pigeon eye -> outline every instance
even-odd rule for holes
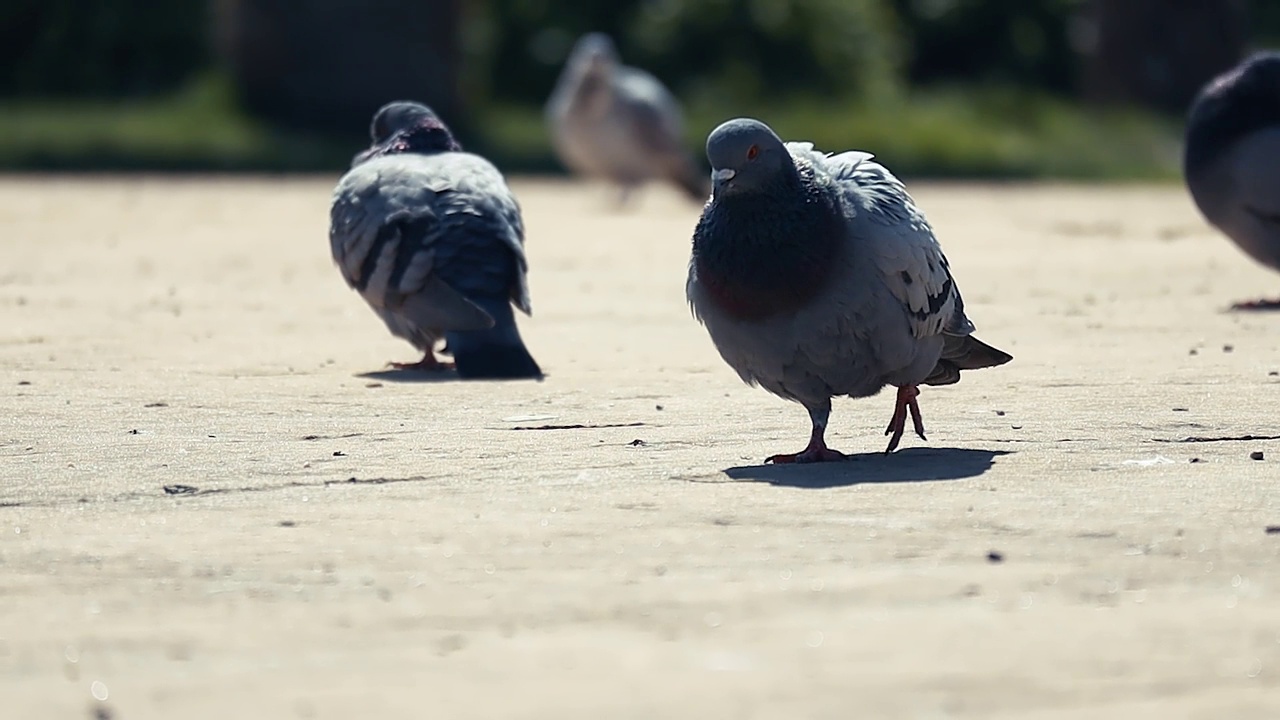
[[[753,145],[748,148],[746,155],[747,160],[753,160],[757,157],[759,153],[759,149],[757,145]]]

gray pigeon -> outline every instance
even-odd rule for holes
[[[898,387],[895,412],[885,434],[891,435],[886,454],[898,447],[909,411],[917,435],[925,436],[917,399],[919,384],[942,385],[958,382],[961,371],[1002,365],[1012,357],[976,339],[945,257],[930,227],[900,181],[866,153],[853,151],[831,156],[815,151],[810,143],[784,143],[766,124],[753,119],[734,119],[712,131],[706,143],[715,187],[694,234],[686,293],[696,318],[705,326],[723,359],[748,383],[805,406],[813,423],[809,445],[800,453],[773,455],[766,463],[835,461],[845,456],[827,447],[824,438],[833,396],[873,396],[888,384]]]
[[[620,203],[625,203],[635,189],[650,179],[672,182],[701,204],[711,192],[707,178],[683,144],[683,118],[678,102],[657,78],[642,70],[621,65],[612,41],[605,34],[591,33],[577,41],[545,109],[555,150],[563,164],[576,174],[612,182],[621,187]]]
[[[520,336],[511,304],[528,314],[530,310],[521,210],[499,171],[484,158],[463,152],[447,127],[427,106],[404,101],[387,104],[374,115],[370,131],[374,145],[355,157],[352,168],[340,179],[332,198],[330,236],[332,255],[348,285],[359,292],[392,332],[425,353],[420,363],[391,364],[399,368],[438,370],[450,367],[435,357],[435,344],[443,337],[461,378],[541,378],[540,368],[527,351]]]
[[[1261,52],[1248,57],[1241,64],[1210,82],[1199,94],[1190,111],[1186,131],[1184,155],[1184,174],[1191,196],[1204,217],[1257,262],[1280,271],[1280,52]],[[1280,299],[1237,303],[1236,309],[1280,309]]]

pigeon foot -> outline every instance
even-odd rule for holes
[[[618,191],[609,205],[609,210],[615,213],[622,213],[632,210],[636,203],[638,184],[620,184],[616,189]]]
[[[1275,311],[1280,310],[1280,298],[1264,298],[1255,300],[1237,302],[1232,304],[1230,308],[1233,311]]]
[[[892,435],[884,454],[890,454],[896,449],[905,431],[905,422],[909,411],[915,432],[922,440],[926,440],[921,413],[917,401],[919,394],[918,388],[912,385],[898,387],[894,413],[884,435]]]
[[[765,464],[802,464],[845,460],[846,456],[841,452],[828,448],[823,437],[824,427],[815,426],[808,446],[801,453],[787,454],[779,454],[771,456],[765,460]]]
[[[421,361],[410,363],[390,362],[386,365],[391,369],[407,371],[436,372],[451,370],[455,367],[453,362],[446,362],[438,360],[435,356],[433,352],[427,352]]]

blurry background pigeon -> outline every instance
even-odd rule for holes
[[[917,398],[919,384],[940,385],[958,382],[961,371],[1005,364],[1012,356],[976,340],[946,259],[929,226],[901,183],[867,153],[851,152],[830,156],[814,151],[810,143],[783,143],[769,127],[756,120],[738,119],[720,125],[707,139],[707,153],[712,165],[715,190],[694,233],[687,294],[695,315],[706,327],[721,356],[746,382],[805,405],[813,422],[810,443],[801,453],[770,456],[774,463],[837,460],[844,455],[827,447],[824,438],[832,396],[872,396],[888,385],[898,386],[897,404],[886,434],[891,436],[886,452],[896,449],[910,412],[916,433],[925,438]]]
[[[1196,98],[1189,115],[1184,148],[1184,175],[1193,200],[1207,220],[1235,242],[1251,258],[1273,269],[1280,270],[1280,52],[1259,52],[1242,63],[1209,83]],[[1280,309],[1280,299],[1237,303],[1237,309]]]
[[[407,340],[425,353],[421,362],[394,366],[430,370],[449,367],[435,358],[435,345],[442,336],[462,378],[510,378],[541,377],[540,368],[527,351],[518,332],[511,305],[530,313],[521,212],[499,171],[484,158],[463,152],[445,124],[427,106],[397,101],[378,110],[369,129],[374,145],[354,158],[352,169],[339,181],[333,196],[330,232],[332,254],[347,283],[359,292],[395,335]]]
[[[683,118],[677,101],[658,79],[645,71],[621,65],[612,41],[601,33],[591,33],[580,39],[573,49],[546,108],[554,148],[562,162],[575,173],[616,183],[622,188],[620,202],[625,203],[633,190],[648,180],[663,180],[673,183],[699,203],[705,201],[710,191],[708,179],[683,144]]]

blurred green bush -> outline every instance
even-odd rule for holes
[[[1088,4],[1084,0],[893,0],[891,4],[902,21],[903,41],[908,47],[907,80],[914,86],[924,86],[947,82],[984,82],[1036,88],[1043,91],[1065,94],[1074,91],[1080,52],[1080,15]]]
[[[211,63],[208,4],[202,0],[3,0],[0,4],[0,96],[49,97],[53,96],[114,97],[153,95],[172,90]]]
[[[790,95],[866,96],[940,82],[998,82],[1058,93],[1071,92],[1078,60],[1070,42],[1072,19],[1085,0],[469,0],[463,6],[464,93],[472,108],[490,102],[539,104],[544,100],[572,43],[583,33],[602,30],[615,37],[625,61],[647,68],[682,93],[744,100]],[[213,0],[6,0],[0,3],[0,97],[125,97],[166,93],[213,66]],[[447,0],[403,0],[413,13],[394,13],[396,0],[383,0],[362,10],[386,17],[415,17],[424,37],[440,34],[439,28],[422,26],[423,9]],[[263,28],[262,12],[246,20],[255,34],[299,40],[277,21]],[[335,12],[342,2],[314,3],[294,0],[304,15]],[[341,41],[315,34],[305,39],[319,54],[343,46]],[[235,7],[277,6],[265,0],[237,0]]]
[[[1096,35],[1086,19],[1096,4],[1129,0],[376,0],[0,0],[0,167],[115,167],[317,169],[340,165],[364,136],[364,114],[388,92],[437,102],[469,145],[514,170],[555,170],[539,112],[573,43],[583,32],[604,31],[616,38],[624,62],[646,68],[669,84],[689,107],[691,144],[727,115],[749,114],[767,118],[790,136],[811,138],[830,148],[862,143],[913,173],[956,175],[1152,176],[1172,168],[1179,117],[1161,118],[1121,109],[1100,113],[1081,103],[1084,57]],[[1250,29],[1259,42],[1280,41],[1280,1],[1253,0]],[[1223,0],[1224,13],[1247,0]],[[289,22],[294,4],[303,21]]]
[[[585,32],[602,31],[614,37],[624,62],[643,67],[668,83],[680,95],[705,94],[721,98],[750,99],[818,93],[840,96],[890,90],[899,86],[902,54],[898,19],[891,5],[880,0],[588,0],[490,0],[476,19],[479,29],[468,46],[478,77],[469,85],[477,92],[506,102],[540,103],[545,100],[574,41]]]

